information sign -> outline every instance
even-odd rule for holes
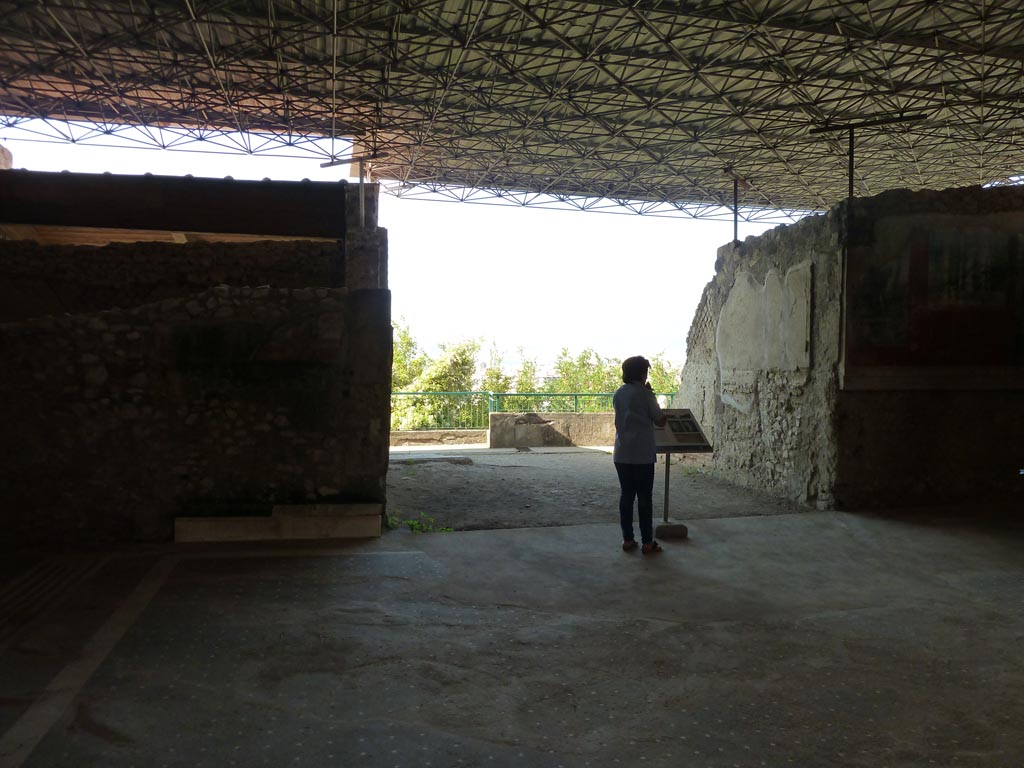
[[[689,409],[663,409],[663,413],[667,416],[667,422],[664,427],[655,427],[656,450],[660,453],[698,453],[711,452],[713,449],[703,432],[699,424]]]

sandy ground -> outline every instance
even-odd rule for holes
[[[497,529],[572,525],[617,522],[618,484],[608,449],[562,448],[515,450],[490,450],[475,445],[425,448],[392,448],[388,477],[388,514],[401,521],[434,519],[429,525],[464,530]],[[775,515],[803,511],[799,506],[714,479],[703,471],[703,456],[675,456],[669,472],[669,519],[685,522],[698,519]],[[664,517],[665,466],[662,458],[656,469],[654,501],[656,523]]]

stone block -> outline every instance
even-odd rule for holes
[[[377,538],[381,535],[382,504],[308,504],[308,505],[276,505],[271,516],[232,516],[180,517],[175,520],[174,538],[176,542],[276,541]]]
[[[688,538],[688,529],[686,525],[680,522],[668,521],[670,522],[658,524],[655,529],[655,539],[678,540]]]
[[[605,446],[614,444],[614,414],[609,413],[528,413],[524,414],[506,413],[490,413],[488,436],[488,448],[592,446]]]

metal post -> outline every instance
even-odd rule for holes
[[[365,193],[364,170],[364,157],[359,157],[359,176],[360,192],[359,196],[360,210],[360,229],[365,228]]]
[[[665,458],[665,474],[664,497],[663,522],[668,524],[669,518],[669,491],[670,487],[669,483],[670,467],[670,463],[671,454],[666,451]]]
[[[734,234],[733,243],[738,242],[738,192],[739,182],[738,178],[733,178],[733,202],[734,224]]]
[[[854,128],[850,126],[848,134],[848,141],[849,145],[848,156],[848,174],[849,178],[848,187],[848,198],[851,199],[854,197],[854,149],[855,145],[854,140]]]

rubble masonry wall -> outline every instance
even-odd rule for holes
[[[719,250],[715,277],[707,286],[687,338],[687,358],[677,402],[695,412],[715,446],[711,470],[725,479],[819,507],[888,508],[995,502],[1020,505],[1024,492],[1019,445],[1024,429],[1024,189],[977,187],[936,192],[895,191],[853,202],[847,239],[847,205]],[[871,282],[849,283],[850,258],[875,268]],[[860,346],[851,358],[848,335]],[[799,339],[806,339],[806,357],[800,357]]]
[[[0,482],[6,490],[0,543],[169,538],[175,515],[257,513],[279,503],[383,503],[387,463],[391,352],[390,295],[386,287],[386,232],[378,230],[340,244],[298,241],[233,244],[121,244],[98,248],[44,247],[28,241],[0,241],[0,294],[11,296],[31,285],[50,298],[34,306],[22,301],[19,317],[0,323],[0,420]],[[344,273],[360,276],[345,286]]]
[[[828,415],[834,410],[841,275],[840,247],[834,213],[813,217],[719,249],[715,278],[707,285],[687,338],[687,357],[677,404],[692,409],[715,448],[712,468],[717,475],[741,485],[758,488],[811,505],[830,506],[832,485],[836,471],[835,433]]]

